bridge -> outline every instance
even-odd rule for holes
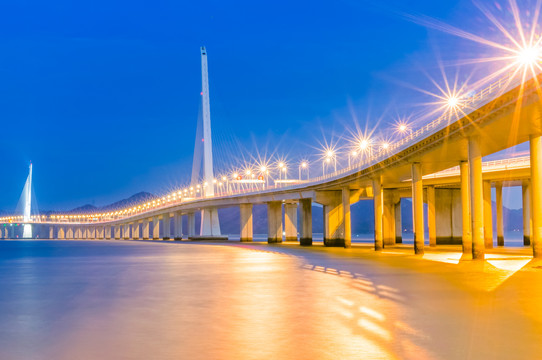
[[[503,246],[502,187],[521,185],[523,190],[524,244],[532,246],[533,257],[542,258],[542,188],[541,165],[542,155],[541,76],[535,75],[529,79],[514,72],[507,74],[471,96],[451,96],[446,111],[440,116],[419,129],[408,133],[396,142],[372,144],[366,139],[360,139],[357,150],[348,155],[349,165],[336,170],[337,154],[330,148],[322,157],[322,176],[309,177],[306,161],[299,164],[297,179],[287,178],[288,164],[280,162],[272,169],[265,163],[259,167],[217,178],[213,174],[212,149],[206,51],[202,47],[202,102],[203,106],[204,170],[203,179],[184,188],[147,202],[105,213],[7,216],[0,218],[3,238],[13,237],[13,223],[49,228],[49,237],[63,239],[182,239],[182,216],[188,216],[188,238],[221,239],[217,209],[238,206],[240,210],[240,241],[253,241],[253,204],[267,204],[268,243],[282,243],[284,230],[286,240],[299,240],[300,245],[312,245],[312,203],[323,205],[324,223],[324,246],[350,247],[352,242],[350,208],[353,203],[367,199],[373,200],[375,224],[374,247],[377,252],[400,241],[400,198],[412,197],[415,254],[424,254],[424,201],[428,205],[429,246],[448,243],[461,244],[464,253],[475,259],[484,259],[486,249],[493,246],[491,187],[495,186],[497,195],[497,244]],[[530,157],[483,163],[481,158],[529,141]],[[196,236],[195,212],[201,212],[202,223]],[[276,172],[275,181],[270,176],[271,170]],[[325,169],[332,167],[334,171],[325,174]],[[300,216],[298,229],[298,207]]]

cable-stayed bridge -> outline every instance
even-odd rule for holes
[[[542,257],[542,124],[540,76],[527,79],[514,73],[503,76],[470,97],[450,98],[449,107],[445,113],[415,131],[404,131],[402,138],[394,142],[372,143],[366,139],[360,139],[357,149],[348,154],[348,165],[337,169],[337,153],[332,149],[327,150],[316,164],[303,161],[293,168],[285,162],[278,162],[271,167],[268,163],[225,176],[214,177],[206,51],[202,47],[203,159],[203,179],[188,186],[150,201],[114,211],[90,214],[55,214],[47,216],[7,216],[0,219],[3,226],[2,237],[14,237],[8,231],[13,223],[48,226],[50,238],[125,239],[182,239],[182,216],[188,216],[188,238],[221,239],[217,208],[240,206],[240,241],[253,241],[252,209],[254,204],[267,204],[268,242],[279,243],[283,240],[299,240],[301,245],[312,245],[312,203],[318,203],[324,207],[324,245],[351,247],[351,204],[366,199],[374,200],[375,234],[375,251],[400,241],[400,214],[397,209],[402,197],[412,197],[415,254],[424,253],[424,201],[428,208],[429,245],[456,243],[462,245],[463,251],[477,259],[484,259],[485,249],[493,246],[491,187],[497,188],[497,245],[503,245],[502,212],[502,187],[521,185],[523,189],[524,227],[524,242],[532,246],[534,257]],[[481,158],[529,141],[530,157],[483,163]],[[201,225],[196,233],[195,212],[201,212]],[[322,175],[314,176],[321,162]]]

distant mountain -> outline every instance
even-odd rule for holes
[[[95,212],[99,209],[97,207],[93,205],[87,204],[73,209],[68,212],[73,213],[77,213],[79,214],[84,213],[88,213]]]
[[[152,199],[156,198],[153,194],[146,192],[140,192],[133,195],[126,199],[121,200],[105,206],[99,207],[89,204],[84,205],[73,209],[65,213],[75,213],[79,214],[101,212],[115,210],[124,208],[140,204]],[[43,215],[49,212],[41,212]]]
[[[97,209],[101,211],[106,211],[119,209],[134,206],[156,198],[156,196],[150,193],[146,192],[139,192],[126,199],[121,200]]]

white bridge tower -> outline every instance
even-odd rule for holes
[[[31,221],[31,210],[32,188],[32,164],[30,164],[29,173],[23,191],[23,219],[24,223],[23,232],[23,238],[32,238],[32,224],[27,223]]]
[[[203,121],[203,163],[204,193],[206,197],[210,197],[214,196],[214,181],[213,165],[212,142],[211,129],[210,108],[209,91],[208,76],[207,55],[205,47],[201,47],[202,82],[202,99]],[[215,237],[221,235],[217,209],[215,208],[206,208],[201,211],[201,221],[200,236],[205,237]]]

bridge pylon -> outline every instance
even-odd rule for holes
[[[202,82],[203,138],[203,174],[205,185],[204,192],[206,197],[210,197],[214,196],[214,181],[213,164],[212,143],[211,128],[210,109],[209,90],[208,77],[207,54],[205,47],[201,47]],[[218,212],[216,208],[206,208],[201,210],[201,218],[200,237],[217,237],[221,236]]]
[[[32,163],[30,163],[29,172],[23,191],[23,220],[25,223],[23,226],[23,238],[32,238],[32,224],[27,223],[31,221],[31,209],[32,203],[31,205],[32,193]]]

